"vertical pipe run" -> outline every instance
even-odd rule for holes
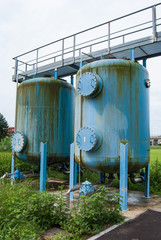
[[[83,96],[79,95],[79,117],[80,115],[79,124],[79,129],[81,129],[82,125],[82,97]],[[79,185],[80,187],[81,177],[81,171],[80,173],[81,169],[81,151],[79,148]],[[80,54],[81,60],[79,65],[80,71],[80,77],[82,74],[82,65],[83,67],[82,60],[82,53],[80,49]]]
[[[74,169],[75,171],[74,164],[74,150],[75,152],[74,147],[74,143],[70,144],[70,177],[69,186],[71,190],[74,186]],[[70,200],[73,200],[73,192],[70,192]]]
[[[130,51],[130,56],[131,60],[135,61],[135,53],[134,48],[131,48]]]
[[[143,61],[143,65],[146,69],[146,60],[148,59],[144,58]]]
[[[128,143],[126,144],[120,143],[120,195],[122,198],[120,199],[120,203],[122,211],[126,211],[127,209],[127,191],[128,175]]]
[[[41,192],[46,190],[46,186],[47,172],[47,142],[43,143],[42,141],[40,144],[41,157],[40,160],[40,192]]]
[[[75,84],[74,83],[74,78],[72,74],[71,76],[71,85]]]
[[[12,173],[11,178],[11,185],[13,185],[14,179],[14,174],[13,176],[15,169],[15,158],[14,153],[12,150],[12,154],[11,167],[11,175]]]
[[[157,35],[156,22],[156,7],[155,5],[152,9],[152,18],[153,32],[153,41],[154,43],[157,39]]]
[[[58,79],[58,74],[57,67],[54,71],[54,78],[57,79]]]
[[[145,198],[149,198],[149,194],[150,182],[150,162],[147,167],[145,169],[145,185],[144,196]],[[148,59],[144,58],[143,61],[143,66],[146,67],[146,60]]]
[[[145,166],[145,198],[149,198],[149,194],[150,182],[150,162],[146,168]]]
[[[14,126],[16,131],[16,124],[17,118],[16,120],[17,116],[17,105],[18,93],[17,95],[18,89],[18,60],[16,57],[15,62],[15,72],[16,88],[16,96],[15,111],[15,121]],[[12,150],[12,154],[11,167],[11,173],[14,173],[15,169],[15,155],[13,151]],[[13,184],[14,178],[12,175],[11,180],[11,184]]]

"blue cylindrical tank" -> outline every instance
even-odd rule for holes
[[[40,142],[47,142],[47,161],[48,165],[63,162],[69,160],[70,150],[70,143],[72,143],[74,138],[74,87],[65,81],[52,78],[35,78],[33,79],[27,80],[20,84],[18,88],[17,102],[16,125],[16,130],[25,136],[26,140],[26,146],[24,150],[18,153],[17,152],[17,157],[21,160],[29,162],[35,164],[40,164]]]
[[[77,73],[77,88],[75,104],[76,108],[75,113],[75,159],[77,163],[81,161],[82,165],[93,170],[108,173],[119,173],[120,161],[120,142],[124,143],[128,142],[128,169],[129,173],[137,172],[140,169],[148,165],[150,158],[150,145],[149,122],[149,78],[147,70],[141,65],[133,61],[129,60],[108,59],[93,62],[86,65]]]

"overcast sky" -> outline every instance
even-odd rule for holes
[[[125,0],[49,0],[0,0],[0,75],[0,112],[4,115],[10,126],[14,126],[15,104],[15,83],[12,83],[12,78],[13,72],[12,68],[14,64],[13,57],[20,54],[37,47],[74,33],[113,19],[160,2],[153,0],[141,0],[137,1]],[[147,66],[149,73],[151,82],[150,97],[150,101],[151,135],[161,135],[161,56],[147,61]]]

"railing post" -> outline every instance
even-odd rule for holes
[[[18,69],[18,59],[16,57],[15,62],[15,67],[14,71],[15,81],[17,79]]]
[[[76,35],[74,35],[73,38],[73,64],[75,61],[75,51],[76,39]]]
[[[152,18],[153,32],[153,41],[155,42],[157,39],[157,35],[156,22],[156,7],[155,5],[152,9]]]
[[[36,75],[38,71],[38,48],[36,51]]]
[[[27,62],[25,65],[25,73],[27,73]]]
[[[123,34],[122,38],[123,36],[123,45],[125,42],[125,36]]]
[[[64,39],[62,39],[62,67],[64,64]]]
[[[108,54],[109,54],[111,49],[110,48],[110,22],[108,22]]]

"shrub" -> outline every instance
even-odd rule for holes
[[[79,239],[82,234],[94,233],[92,232],[98,231],[101,227],[107,223],[111,223],[111,224],[120,222],[124,219],[120,213],[119,196],[118,194],[112,194],[103,186],[99,188],[97,192],[92,195],[88,197],[84,196],[81,196],[80,201],[75,203],[72,204],[74,204],[72,210],[67,219],[63,222],[62,226],[68,233],[72,233],[75,238],[73,239]],[[69,239],[71,238],[71,234],[67,236],[61,239]]]
[[[30,186],[21,183],[13,186],[9,184],[4,185],[0,185],[0,239],[7,240],[18,240],[39,239],[39,234],[44,231],[48,228],[54,225],[58,224],[58,218],[62,221],[65,216],[63,210],[64,208],[60,205],[65,203],[59,203],[59,198],[54,194],[50,194],[46,192],[41,192],[43,193],[36,192],[30,188]]]
[[[157,160],[152,162],[151,165],[150,176],[150,180],[151,192],[157,193],[155,192],[161,192],[161,162],[159,162],[158,158]]]

